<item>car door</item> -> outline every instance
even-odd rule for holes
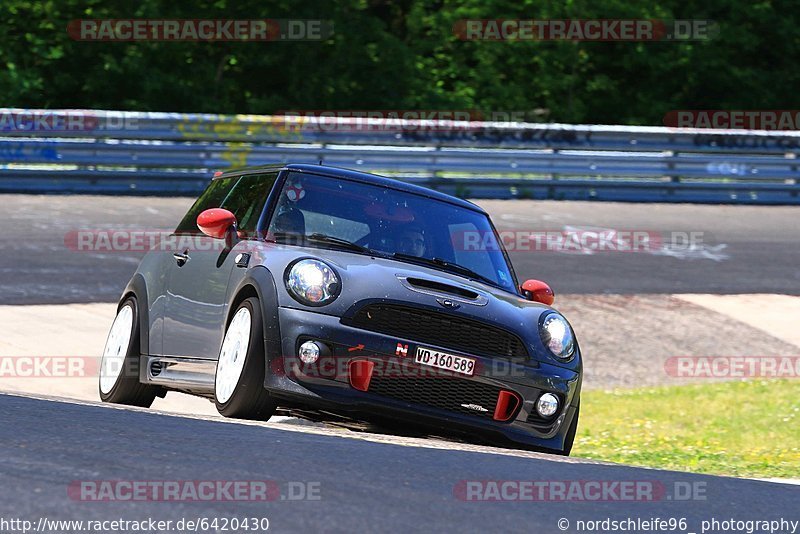
[[[206,209],[220,207],[227,209],[236,215],[239,232],[246,239],[255,237],[255,228],[276,177],[278,173],[270,173],[232,178],[217,179],[221,182],[216,188],[209,188],[185,217],[176,232],[181,234],[182,247],[175,254],[169,277],[163,336],[163,347],[165,355],[212,359],[217,359],[224,332],[227,309],[228,285],[231,273],[235,266],[235,255],[226,246],[224,240],[211,238],[202,234],[196,226],[196,216]]]

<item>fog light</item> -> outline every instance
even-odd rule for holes
[[[307,364],[312,364],[316,362],[319,358],[321,350],[318,344],[313,341],[306,341],[300,346],[299,353],[299,357],[301,361]]]
[[[559,404],[558,398],[554,395],[550,393],[546,393],[540,396],[536,404],[536,409],[539,414],[544,417],[549,417],[553,415],[557,412]]]

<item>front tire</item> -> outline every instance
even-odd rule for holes
[[[140,328],[137,302],[134,297],[129,297],[121,305],[109,332],[101,360],[98,387],[100,397],[103,402],[143,407],[150,407],[157,394],[157,388],[139,382],[140,346]]]
[[[274,414],[277,406],[264,387],[265,371],[265,351],[261,307],[257,298],[252,297],[243,301],[236,310],[227,328],[220,352],[215,377],[215,404],[219,413],[227,417],[267,420]]]

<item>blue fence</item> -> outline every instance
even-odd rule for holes
[[[332,122],[280,116],[220,115],[64,110],[57,111],[0,109],[0,192],[67,192],[113,194],[197,194],[216,170],[279,162],[322,163],[384,174],[462,196],[477,198],[514,198],[778,204],[800,204],[799,133],[581,125],[342,119]]]

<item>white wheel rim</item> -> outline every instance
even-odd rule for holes
[[[133,323],[133,305],[127,304],[119,311],[111,327],[103,353],[100,369],[100,389],[102,393],[108,394],[116,384],[122,372],[131,338]]]
[[[241,376],[244,366],[249,347],[252,320],[249,309],[242,307],[235,315],[225,335],[216,369],[215,392],[217,401],[222,404],[226,403],[233,394]]]

